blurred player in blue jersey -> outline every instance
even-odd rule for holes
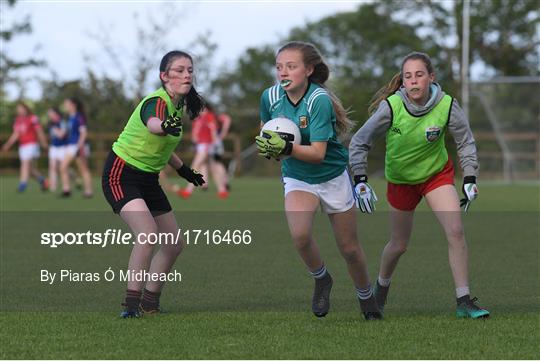
[[[83,179],[84,189],[84,198],[90,198],[93,196],[92,181],[87,159],[89,154],[89,148],[86,143],[88,134],[87,127],[87,121],[83,106],[79,99],[71,97],[66,99],[63,104],[64,108],[68,113],[68,121],[67,119],[68,130],[65,149],[65,155],[61,167],[61,173],[63,188],[62,196],[67,197],[71,196],[71,190],[69,172],[69,167],[73,160],[75,160],[79,171]]]
[[[49,118],[48,129],[50,143],[49,148],[49,188],[52,192],[56,192],[57,186],[58,174],[60,167],[65,155],[65,150],[67,131],[67,125],[60,110],[55,107],[49,108],[47,113]]]

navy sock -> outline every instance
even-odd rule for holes
[[[138,309],[140,303],[140,299],[142,294],[140,291],[127,289],[126,292],[125,302],[125,306],[130,309]]]
[[[364,300],[368,299],[373,296],[371,285],[367,285],[369,286],[365,288],[356,287],[356,292],[357,296],[360,300]]]
[[[325,265],[323,264],[320,268],[314,271],[310,271],[310,274],[316,279],[321,279],[325,277],[327,273],[327,270]]]
[[[142,298],[141,305],[144,310],[151,310],[158,309],[159,307],[159,301],[161,293],[162,292],[153,292],[146,289],[144,289],[143,297]]]

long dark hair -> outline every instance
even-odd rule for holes
[[[84,106],[80,99],[75,97],[68,97],[67,99],[75,105],[76,112],[79,113],[86,121],[86,115],[85,111]]]
[[[424,64],[429,74],[434,74],[434,69],[430,57],[425,53],[414,51],[404,57],[401,63],[400,71],[393,76],[389,83],[388,83],[377,91],[371,99],[370,104],[368,108],[368,112],[370,115],[376,111],[381,101],[382,101],[394,93],[400,88],[403,83],[403,67],[405,63],[409,60],[421,60]]]
[[[59,118],[58,120],[62,120],[64,117],[63,113],[60,110],[57,106],[52,106],[47,110],[49,110],[56,114]]]
[[[308,81],[318,84],[326,90],[330,98],[336,117],[337,132],[340,134],[346,133],[355,125],[348,117],[347,112],[339,99],[325,84],[329,77],[330,71],[329,67],[325,62],[319,50],[311,43],[299,41],[291,41],[280,48],[277,53],[279,53],[285,50],[298,50],[302,55],[305,66],[313,66],[313,73],[308,77]]]
[[[16,104],[16,106],[20,106],[24,108],[26,113],[26,116],[30,115],[34,114],[33,113],[30,107],[23,101],[18,101]]]
[[[198,93],[195,88],[193,84],[185,98],[185,102],[188,115],[192,119],[196,118],[202,109],[203,107],[203,102],[202,98]],[[174,50],[167,53],[161,60],[159,68],[160,72],[165,72],[169,71],[171,65],[174,60],[178,58],[188,58],[193,64],[193,59],[188,53],[178,50]],[[163,81],[160,76],[161,83],[164,89],[165,85]]]

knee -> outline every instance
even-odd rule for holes
[[[361,258],[361,252],[360,247],[356,244],[352,243],[354,244],[349,244],[341,247],[340,251],[341,251],[342,256],[348,264],[349,263],[354,263],[358,262]]]
[[[301,251],[306,249],[309,248],[312,241],[312,236],[308,233],[300,232],[302,233],[297,233],[292,235],[292,236],[296,249]]]
[[[146,254],[150,254],[152,253],[154,248],[154,244],[152,243],[147,242],[147,239],[141,234],[138,235],[138,240],[134,246],[134,250],[135,249],[139,252],[143,252]]]
[[[178,243],[167,245],[162,246],[163,251],[169,256],[175,258],[179,256],[182,252],[184,248],[184,246],[183,242],[178,242]]]
[[[174,242],[171,246],[170,249],[171,247],[170,253],[176,257],[180,255],[184,249],[185,247],[185,242],[183,239],[179,239],[178,242]]]
[[[407,250],[407,246],[408,246],[407,242],[401,241],[395,241],[393,240],[388,243],[388,247],[395,253],[400,255],[404,254]]]
[[[157,227],[149,227],[146,230],[137,234],[137,244],[136,242],[137,247],[141,248],[146,250],[153,249],[155,244],[157,243]]]
[[[446,230],[447,238],[452,241],[455,242],[460,242],[464,241],[464,231],[462,225],[453,225]]]

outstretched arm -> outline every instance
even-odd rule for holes
[[[172,153],[169,159],[168,164],[172,166],[176,171],[179,176],[185,179],[196,186],[202,186],[205,182],[203,176],[195,170],[185,165],[183,161],[174,153]]]
[[[227,135],[229,131],[231,123],[231,117],[227,114],[223,113],[218,116],[220,121],[221,121],[222,125],[220,134],[220,138],[223,140]]]
[[[41,127],[41,126],[36,128],[36,133],[38,137],[38,139],[42,147],[42,148],[47,149],[48,147],[48,143],[45,135],[43,130]]]
[[[479,167],[475,142],[468,120],[455,98],[452,104],[448,128],[456,143],[458,156],[461,168],[463,172],[463,179],[462,192],[464,196],[460,201],[460,206],[467,212],[471,204],[478,196],[478,187],[476,183],[478,174]]]
[[[390,107],[386,101],[382,101],[376,111],[352,137],[349,147],[349,161],[353,175],[366,175],[368,167],[367,159],[368,153],[372,147],[374,142],[386,133],[390,127],[392,122],[392,115]]]
[[[463,171],[463,177],[472,176],[477,177],[479,166],[477,155],[477,151],[473,134],[471,130],[469,122],[457,101],[454,99],[451,110],[448,126],[448,128],[453,137],[457,147],[457,152],[461,168]]]
[[[173,152],[170,157],[168,163],[173,169],[177,169],[183,166],[184,163],[183,162],[180,157]]]
[[[18,132],[13,132],[6,142],[2,147],[2,151],[8,151],[14,143],[18,140],[19,136]]]
[[[168,135],[179,136],[182,131],[181,115],[176,112],[169,114],[167,108],[166,101],[158,97],[147,99],[141,109],[141,119],[151,133],[158,135]]]

